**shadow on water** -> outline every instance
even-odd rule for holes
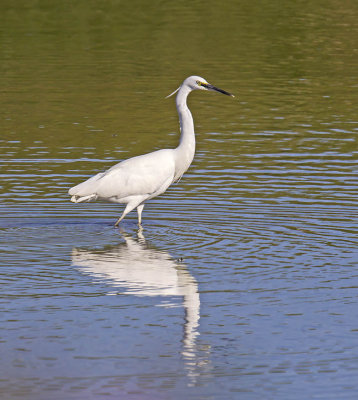
[[[103,281],[114,288],[108,295],[125,294],[143,297],[158,297],[163,298],[181,297],[185,315],[183,326],[182,353],[187,369],[189,378],[195,383],[196,356],[197,352],[196,338],[199,334],[200,304],[200,297],[198,291],[198,284],[182,262],[176,261],[166,252],[149,246],[146,241],[142,229],[138,229],[137,238],[131,237],[121,229],[121,233],[124,243],[104,247],[100,249],[72,248],[72,265],[78,268],[82,273],[90,275],[97,281]],[[168,308],[177,306],[169,300],[164,302],[158,299],[158,305]]]

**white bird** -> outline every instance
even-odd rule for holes
[[[173,149],[163,149],[128,159],[118,163],[106,171],[95,175],[87,180],[69,189],[69,194],[73,203],[80,203],[98,199],[118,203],[126,204],[124,211],[115,224],[116,227],[130,211],[137,208],[138,218],[138,224],[141,225],[141,217],[145,202],[165,192],[171,184],[179,180],[189,167],[194,157],[195,149],[195,141],[194,122],[186,101],[190,92],[194,90],[203,90],[216,91],[234,97],[233,95],[208,83],[205,79],[198,76],[191,76],[184,80],[180,87],[167,97],[177,94],[176,99],[176,105],[180,123],[181,133],[179,145]]]

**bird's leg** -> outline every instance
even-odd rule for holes
[[[141,218],[141,213],[144,207],[144,205],[141,205],[137,206],[138,203],[137,202],[133,202],[127,204],[122,214],[118,220],[116,222],[114,226],[117,227],[118,227],[119,223],[123,220],[126,215],[135,208],[137,207],[138,212],[138,216],[139,224],[140,226]]]
[[[141,217],[144,206],[144,204],[142,204],[137,207],[138,221],[138,225],[141,226]]]
[[[114,225],[116,227],[118,227],[119,223],[121,222],[125,215],[123,213],[119,219],[118,219]]]
[[[127,204],[122,214],[118,220],[116,222],[114,226],[117,227],[118,227],[119,224],[130,211],[133,210],[134,207],[133,207],[128,204]]]

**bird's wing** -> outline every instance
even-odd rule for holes
[[[154,194],[159,194],[164,192],[172,182],[175,174],[175,163],[173,151],[172,150],[161,150],[129,159],[117,164],[111,168],[102,175],[98,174],[82,184],[93,185],[93,191],[99,198],[111,198],[115,197],[119,199],[135,195],[145,195],[149,197]]]
[[[69,189],[68,193],[72,196],[88,196],[94,194],[100,180],[105,174],[105,172],[101,173],[99,173],[95,175],[83,182]]]

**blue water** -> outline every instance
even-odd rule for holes
[[[0,398],[6,400],[183,400],[303,400],[310,399],[356,400],[358,391],[358,238],[357,120],[358,8],[354,2],[289,2],[261,0],[256,4],[230,1],[161,2],[113,1],[42,2],[31,0],[0,3],[0,108]],[[122,211],[119,205],[102,203],[74,204],[69,201],[68,188],[123,159],[160,148],[173,147],[178,143],[178,121],[173,98],[165,99],[188,75],[199,74],[211,83],[235,94],[235,99],[213,93],[195,92],[188,98],[197,133],[197,151],[192,166],[179,183],[146,205],[143,214],[143,230],[138,230],[135,213],[130,213],[117,230],[112,226]]]
[[[198,218],[195,200],[191,199],[191,208],[183,204],[171,211],[184,214],[180,221],[165,220],[170,206],[158,200],[148,207],[144,231],[137,231],[135,216],[127,219],[120,230],[113,229],[113,205],[93,204],[74,209],[72,204],[60,203],[54,208],[38,206],[38,214],[26,215],[26,207],[4,207],[1,231],[2,248],[2,315],[1,319],[2,363],[2,391],[4,398],[50,399],[109,398],[149,399],[192,398],[204,399],[315,398],[353,398],[357,388],[355,376],[358,368],[357,326],[357,240],[355,234],[354,207],[327,206],[323,209],[310,205],[231,205],[230,210],[220,201],[202,200],[206,210]]]

